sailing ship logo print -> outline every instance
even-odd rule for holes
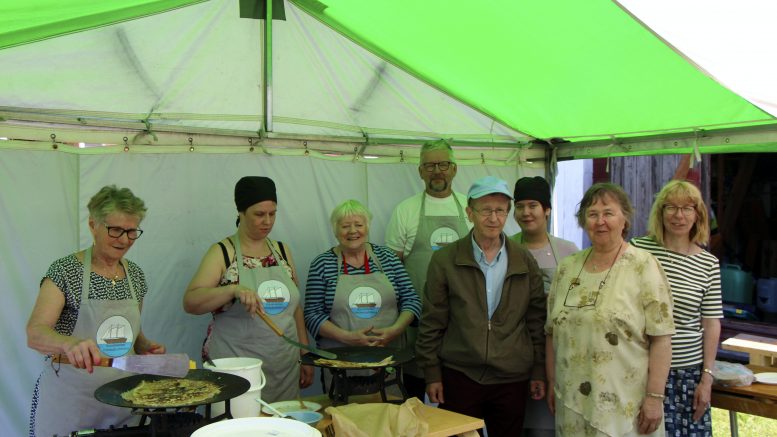
[[[258,294],[264,307],[266,313],[273,315],[281,313],[289,306],[290,300],[290,293],[288,287],[282,282],[275,280],[269,280],[261,283],[257,289]]]
[[[128,353],[134,342],[134,335],[129,321],[124,316],[111,316],[102,322],[97,330],[96,341],[98,347],[103,354],[109,357],[119,357]]]
[[[432,232],[430,239],[430,244],[433,251],[437,251],[443,247],[454,242],[460,238],[456,231],[448,227],[441,227]]]
[[[362,286],[355,289],[350,293],[348,300],[350,310],[357,318],[368,319],[375,317],[380,311],[382,304],[382,300],[378,291],[371,287]]]
[[[125,326],[118,324],[114,324],[109,326],[109,328],[106,332],[102,338],[106,343],[111,344],[118,343],[122,343],[126,342],[127,338],[124,333],[125,331]]]

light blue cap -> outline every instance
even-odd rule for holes
[[[511,200],[514,199],[506,181],[493,176],[486,176],[475,181],[470,188],[468,194],[467,199],[477,199],[490,194],[502,194],[506,196]]]

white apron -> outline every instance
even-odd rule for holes
[[[97,388],[109,382],[130,375],[114,368],[95,367],[92,374],[69,365],[59,365],[58,377],[48,360],[40,379],[38,405],[35,413],[34,434],[40,437],[48,437],[56,434],[67,435],[74,431],[90,429],[103,429],[111,426],[136,425],[139,417],[131,415],[131,409],[107,405],[95,399],[94,393]],[[85,253],[83,264],[83,279],[79,311],[72,337],[93,338],[104,355],[112,357],[134,354],[134,344],[140,331],[140,311],[132,281],[125,263],[121,261],[131,295],[130,299],[116,300],[105,300],[89,299],[92,249],[88,248]]]

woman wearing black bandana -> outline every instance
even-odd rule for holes
[[[287,344],[271,330],[255,313],[259,310],[270,316],[288,337],[306,344],[308,340],[300,307],[296,273],[289,248],[281,242],[272,240],[268,236],[274,224],[277,210],[277,196],[274,182],[268,177],[249,176],[241,178],[235,186],[235,201],[238,213],[236,233],[213,245],[205,255],[184,296],[184,309],[191,314],[212,313],[212,318],[202,350],[204,358],[251,357],[263,359],[262,368],[268,382],[262,390],[262,399],[268,402],[292,399],[298,396],[300,387],[307,387],[312,383],[313,371],[311,367],[299,365],[300,350]]]

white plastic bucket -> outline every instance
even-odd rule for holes
[[[261,392],[261,388],[256,388],[258,389],[248,391],[241,395],[231,399],[230,402],[230,410],[233,418],[258,417],[261,411],[261,405],[255,401],[255,398],[259,397]],[[225,413],[225,403],[222,402],[212,404],[211,409],[212,418]]]
[[[236,375],[244,378],[249,381],[250,385],[249,391],[230,400],[230,405],[231,414],[233,418],[250,417],[257,417],[260,413],[260,406],[254,399],[261,396],[261,389],[266,385],[266,378],[261,368],[262,364],[262,360],[257,358],[236,357],[230,358],[213,359],[215,367],[205,362],[204,368],[214,371]],[[224,413],[225,409],[224,402],[220,402],[212,405],[212,415],[217,416]]]
[[[236,375],[244,378],[250,382],[250,390],[264,387],[265,382],[265,378],[261,368],[263,363],[261,359],[255,358],[237,357],[231,358],[221,358],[212,360],[215,365],[215,367],[205,362],[203,367],[210,370]]]

